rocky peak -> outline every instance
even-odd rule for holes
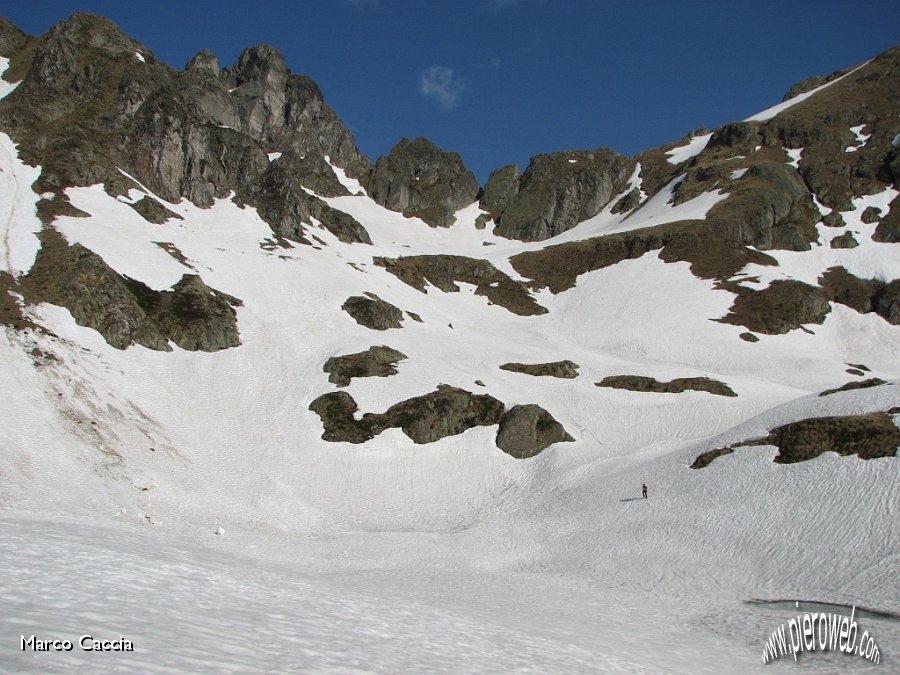
[[[371,173],[369,192],[373,200],[389,209],[401,212],[408,217],[418,217],[432,226],[447,227],[453,224],[455,211],[475,201],[479,192],[479,186],[473,174],[466,169],[459,154],[442,150],[426,138],[418,137],[411,141],[404,138],[393,147],[388,156],[379,159]]]
[[[282,54],[269,45],[259,45],[243,51],[234,67],[224,72],[226,80],[233,89],[231,96],[241,121],[241,131],[261,143],[268,149],[283,152],[294,148],[301,156],[311,153],[321,157],[328,156],[332,163],[344,169],[349,175],[366,183],[370,167],[368,159],[358,151],[352,135],[325,101],[320,88],[309,77],[292,74],[286,65]]]
[[[505,167],[492,174],[485,191],[484,208],[492,213],[499,224],[495,233],[508,238],[526,241],[541,241],[570,229],[580,222],[597,214],[610,199],[623,187],[634,162],[609,149],[599,148],[592,151],[573,151],[538,155],[533,158],[523,174],[517,178],[515,167]]]
[[[8,56],[25,45],[29,38],[29,36],[4,18],[0,16],[0,55]]]
[[[217,76],[220,71],[217,57],[206,48],[195,55],[185,66],[185,71],[208,71]]]
[[[67,186],[104,183],[110,192],[121,192],[133,186],[116,168],[120,166],[165,200],[177,201],[184,197],[203,207],[235,190],[274,219],[271,223],[277,234],[303,241],[303,228],[315,217],[345,240],[368,242],[368,236],[360,224],[307,194],[303,187],[324,195],[346,194],[325,158],[365,184],[371,165],[359,151],[351,134],[324,101],[321,90],[310,78],[291,74],[280,52],[264,44],[245,50],[232,68],[221,71],[215,55],[204,49],[187,63],[184,73],[168,68],[105,18],[79,13],[38,38],[30,38],[7,23],[0,25],[0,41],[19,50],[13,54],[24,80],[13,96],[0,101],[0,124],[17,141],[26,160],[43,168],[39,191],[56,191]],[[281,171],[271,172],[267,152],[282,152]],[[265,204],[286,194],[295,196],[282,204]]]
[[[114,70],[113,63],[133,59],[140,45],[126,36],[111,22],[97,15],[77,13],[67,20],[56,24],[43,38],[35,50],[31,67],[26,79],[60,93],[79,92],[88,89],[106,89]]]
[[[235,79],[235,84],[239,87],[249,84],[261,86],[267,89],[275,89],[282,88],[289,74],[283,55],[278,50],[268,45],[262,44],[245,49],[239,57],[237,62],[231,70],[231,74]]]

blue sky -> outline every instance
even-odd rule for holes
[[[244,47],[267,42],[284,53],[290,70],[311,76],[321,87],[327,100],[353,132],[362,151],[374,161],[402,137],[426,136],[445,149],[457,151],[483,184],[491,170],[512,162],[523,168],[534,153],[605,146],[628,155],[675,140],[702,126],[712,127],[750,115],[779,101],[791,84],[810,75],[823,74],[861,62],[898,43],[900,3],[895,0],[817,1],[711,1],[469,0],[273,0],[254,2],[193,0],[111,1],[1,0],[0,14],[30,34],[41,34],[76,10],[105,14],[171,66],[181,69],[191,56],[204,47],[216,53],[222,66],[232,65]]]

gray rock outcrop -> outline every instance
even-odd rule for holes
[[[397,403],[383,413],[366,413],[356,420],[357,404],[350,395],[342,391],[323,394],[310,404],[309,409],[319,415],[324,428],[322,439],[335,442],[363,443],[390,428],[399,428],[417,444],[431,443],[446,437],[456,435],[477,426],[499,425],[496,443],[500,449],[514,457],[522,459],[534,456],[553,443],[574,440],[548,412],[536,405],[518,405],[507,411],[502,402],[489,395],[477,395],[463,389],[442,384],[435,391]]]
[[[676,394],[688,391],[701,391],[720,396],[735,397],[738,396],[728,385],[720,381],[705,377],[676,378],[668,382],[659,381],[652,377],[629,375],[606,376],[599,382],[594,384],[599,387],[622,389],[639,392],[670,393]]]
[[[498,224],[495,233],[506,238],[527,241],[542,241],[570,229],[580,222],[597,214],[615,193],[620,192],[634,163],[609,149],[602,148],[592,151],[561,152],[534,156],[515,186],[516,167],[506,167],[493,174],[485,191],[487,198],[481,206],[493,214]]]
[[[386,346],[372,346],[366,351],[329,358],[323,366],[323,371],[329,373],[329,381],[340,387],[348,386],[353,378],[360,377],[387,377],[397,373],[396,365],[399,361],[407,358],[405,354]]]
[[[109,344],[120,350],[136,343],[158,351],[171,351],[170,340],[186,351],[215,351],[241,345],[234,307],[242,305],[240,300],[211,288],[197,275],[186,275],[169,291],[155,291],[138,281],[124,277],[113,270],[99,256],[78,244],[70,246],[53,230],[42,232],[43,246],[31,271],[21,281],[21,290],[29,303],[48,302],[68,309],[78,324],[97,330]]]
[[[349,314],[358,324],[374,330],[382,331],[394,328],[402,328],[403,313],[399,308],[383,300],[374,294],[368,293],[364,296],[353,296],[347,299],[342,306],[343,310]]]
[[[459,155],[454,152],[445,152],[426,139],[419,137],[411,141],[405,138],[395,145],[388,155],[379,159],[372,170],[368,190],[373,200],[389,209],[403,213],[406,217],[417,217],[432,226],[447,227],[453,224],[455,212],[475,201],[479,192],[479,186],[473,174],[465,168]]]
[[[555,362],[534,364],[508,363],[500,365],[499,368],[507,371],[526,374],[534,376],[550,376],[559,378],[572,379],[578,377],[578,371],[579,365],[569,360]]]
[[[459,434],[473,427],[497,424],[503,416],[504,406],[500,401],[488,395],[476,395],[464,390],[446,385],[439,385],[435,391],[397,403],[381,414],[365,413],[360,420],[353,419],[357,408],[355,401],[345,392],[332,392],[319,397],[311,403],[309,408],[320,416],[324,427],[323,440],[362,443],[389,428],[399,428],[417,444],[431,443],[445,437]]]

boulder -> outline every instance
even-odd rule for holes
[[[366,294],[366,296],[353,296],[347,299],[342,306],[343,310],[349,314],[358,324],[374,330],[386,330],[394,328],[402,328],[401,322],[404,315],[400,309],[372,294]]]
[[[505,414],[500,422],[496,440],[497,446],[506,453],[518,459],[526,459],[534,456],[555,443],[575,440],[553,416],[538,405],[529,404],[514,406]]]

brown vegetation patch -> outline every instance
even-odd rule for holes
[[[83,211],[72,205],[68,200],[61,192],[56,192],[52,199],[42,199],[37,201],[36,206],[36,213],[41,222],[46,226],[50,225],[54,221],[57,216],[82,217],[90,217],[90,214]]]
[[[17,330],[32,329],[39,329],[39,327],[24,316],[20,302],[13,293],[20,293],[17,282],[8,272],[0,271],[0,324],[8,326]]]
[[[513,256],[510,261],[516,271],[523,276],[533,280],[532,288],[548,288],[553,293],[559,293],[574,287],[579,275],[613,265],[625,260],[638,258],[650,251],[662,249],[659,257],[665,262],[685,261],[690,263],[692,273],[704,279],[724,279],[733,275],[748,264],[775,265],[774,259],[758,251],[750,250],[739,243],[720,236],[715,230],[715,225],[705,221],[679,221],[672,223],[557,245]]]
[[[887,384],[887,382],[879,378],[871,378],[860,381],[852,381],[840,387],[823,391],[819,395],[820,397],[851,390],[873,387]]]

